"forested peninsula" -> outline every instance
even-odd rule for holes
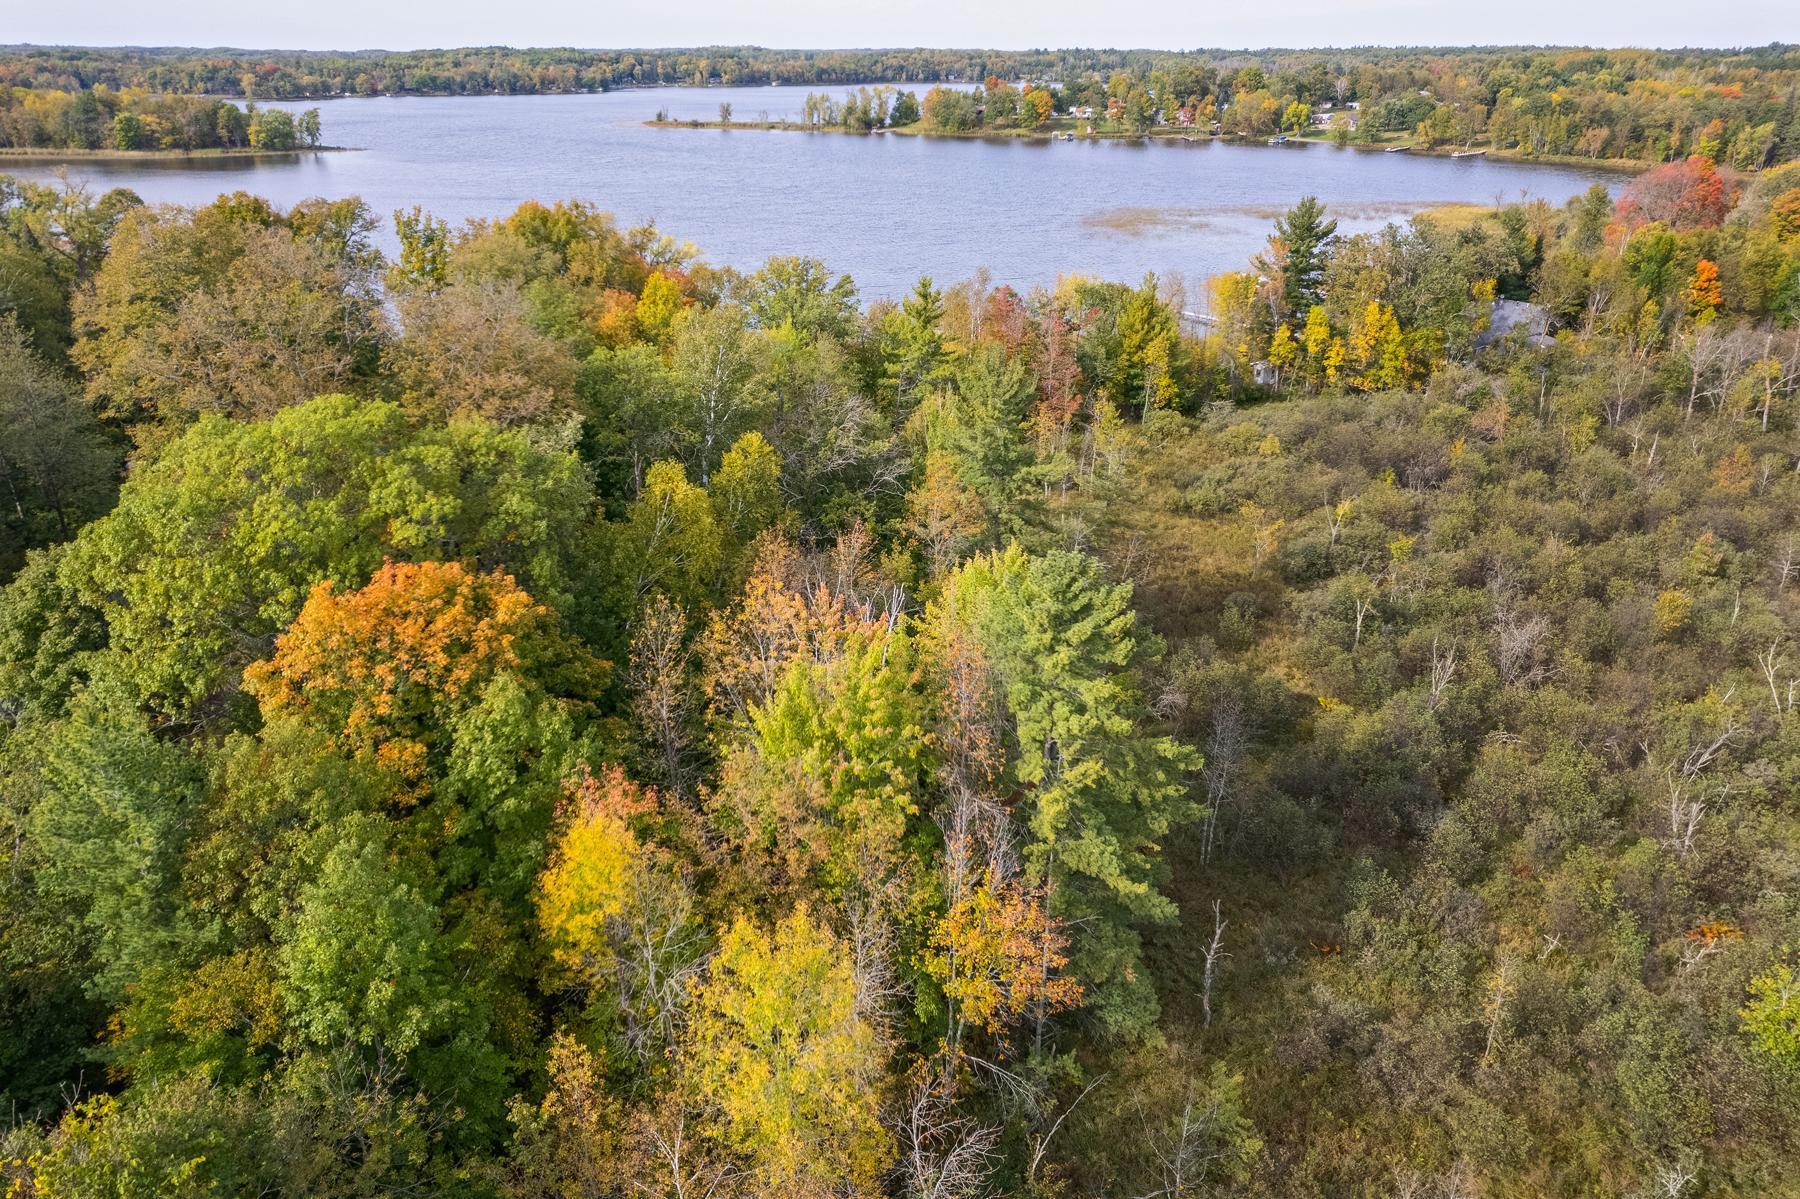
[[[162,153],[280,153],[323,148],[321,118],[317,107],[296,113],[249,103],[241,105],[205,96],[156,94],[142,88],[117,89],[102,85],[73,91],[16,88],[0,93],[0,157],[48,154],[72,156]]]

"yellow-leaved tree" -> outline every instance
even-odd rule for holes
[[[693,895],[671,854],[640,833],[668,823],[655,793],[641,789],[615,766],[597,776],[583,773],[568,784],[562,827],[538,888],[538,925],[551,957],[564,976],[609,997],[618,1037],[645,1063],[661,1060],[673,1045],[679,1014],[699,969],[704,937],[694,913]]]
[[[554,960],[571,971],[584,972],[601,967],[613,957],[609,923],[621,920],[635,900],[640,862],[647,852],[628,822],[649,808],[638,789],[615,767],[597,779],[590,777],[570,786],[573,810],[541,881],[538,905],[540,924]]]
[[[711,1135],[743,1159],[757,1177],[757,1193],[795,1197],[880,1194],[879,1181],[895,1156],[894,1144],[878,1118],[881,1082],[889,1049],[859,1009],[855,976],[846,946],[802,904],[770,932],[748,918],[740,918],[722,938],[696,1002],[685,1059],[685,1075],[691,1094],[707,1106]]]
[[[1027,1018],[1043,1019],[1078,1005],[1083,992],[1078,980],[1060,973],[1067,964],[1068,939],[1061,921],[1047,913],[1041,898],[1016,880],[998,880],[990,867],[981,884],[955,903],[934,927],[924,962],[926,972],[940,983],[951,1009],[949,1042],[954,1046],[965,1026],[976,1026],[995,1036],[1002,1036],[1014,1025]]]

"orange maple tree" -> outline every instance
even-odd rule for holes
[[[278,640],[274,656],[245,670],[245,688],[258,699],[265,716],[294,715],[321,725],[352,754],[373,759],[415,782],[423,777],[435,738],[441,736],[447,714],[475,702],[490,679],[570,655],[555,631],[555,616],[502,573],[479,574],[456,562],[389,563],[362,589],[339,593],[329,579],[315,586],[296,620]]]
[[[1684,297],[1690,309],[1697,314],[1711,314],[1723,303],[1724,296],[1717,264],[1710,259],[1702,258],[1696,262],[1692,277],[1684,293]]]

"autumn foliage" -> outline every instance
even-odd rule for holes
[[[1661,221],[1678,231],[1715,227],[1722,224],[1732,205],[1735,189],[1729,185],[1710,158],[1694,155],[1680,162],[1666,164],[1648,172],[1633,181],[1618,205],[1618,217],[1628,228]]]
[[[843,943],[802,904],[770,932],[742,917],[725,933],[697,998],[687,1082],[716,1111],[718,1136],[752,1163],[762,1194],[798,1196],[878,1194],[878,1179],[895,1154],[891,1137],[878,1119],[876,1081],[888,1055],[878,1035],[859,1010],[856,981]]]
[[[957,1006],[962,1021],[998,1035],[1029,1014],[1047,1016],[1077,1006],[1083,994],[1079,981],[1059,973],[1067,964],[1068,939],[1057,920],[1046,912],[1040,899],[1015,880],[999,882],[990,873],[981,884],[950,909],[932,932],[927,971],[942,984],[945,995]]]
[[[752,708],[772,695],[791,665],[799,659],[821,664],[838,660],[852,643],[865,643],[879,633],[882,623],[818,581],[806,579],[796,547],[780,534],[767,533],[752,546],[748,575],[738,601],[714,614],[701,640],[705,685],[715,717],[730,722],[743,720]]]
[[[1692,311],[1699,315],[1714,312],[1723,302],[1723,293],[1717,263],[1703,257],[1696,262],[1693,274],[1683,296]]]
[[[655,798],[641,790],[615,765],[596,775],[584,774],[568,783],[564,831],[540,883],[539,920],[554,959],[570,969],[582,969],[607,955],[608,922],[622,917],[634,899],[641,857],[650,852],[633,830],[630,822],[654,811]]]
[[[276,211],[243,194],[202,210],[119,215],[108,198],[0,182],[0,286],[62,279],[0,324],[0,761],[0,1167],[5,1198],[176,1195],[998,1199],[1330,1195],[1786,1196],[1800,1144],[1800,969],[1792,888],[1800,750],[1799,200],[1792,128],[1733,121],[1694,83],[1696,121],[1609,120],[1589,152],[1707,155],[1573,200],[1426,212],[1378,231],[1343,232],[1313,199],[1286,215],[1252,270],[1219,279],[1211,313],[1173,279],[996,289],[985,276],[868,305],[819,259],[778,259],[752,275],[712,270],[676,241],[567,203],[464,226],[400,214],[401,259],[386,273],[356,201]],[[301,247],[385,276],[396,298],[335,394],[259,418],[285,370],[216,341],[215,307],[253,333],[264,295],[187,258],[287,255]],[[1551,157],[1595,114],[1564,96],[1543,113],[1449,76],[1362,107],[1362,130],[1477,142]],[[1175,101],[1199,125],[1306,116],[1281,68],[1208,78],[1066,81],[1056,99],[1147,127]],[[183,371],[200,409],[146,401],[128,371],[171,362],[140,321],[150,293],[179,298]],[[935,92],[934,118],[1029,129],[1046,89],[991,79],[985,94]],[[131,463],[69,459],[85,436],[137,443]],[[1744,67],[1747,113],[1773,94]]]
[[[352,754],[368,757],[412,780],[421,777],[446,715],[472,703],[489,681],[501,675],[566,665],[570,654],[559,642],[554,616],[502,573],[479,574],[455,562],[389,563],[360,590],[339,592],[330,580],[317,584],[290,629],[278,639],[274,656],[245,670],[245,686],[259,701],[266,716],[294,715],[328,729]],[[590,679],[599,678],[598,664],[586,659]]]

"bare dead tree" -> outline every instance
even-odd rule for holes
[[[679,800],[690,795],[695,773],[692,769],[690,727],[694,696],[688,680],[690,653],[687,641],[688,620],[681,607],[660,594],[651,601],[639,621],[630,645],[626,682],[632,693],[632,711],[657,753],[664,781]]]
[[[1354,501],[1344,497],[1327,510],[1326,518],[1330,548],[1334,549],[1348,523],[1354,517],[1355,509]]]
[[[1720,935],[1703,928],[1689,933],[1685,939],[1679,961],[1684,971],[1692,971],[1711,958],[1720,954],[1736,939],[1736,935]],[[1735,930],[1729,930],[1729,926],[1725,926],[1728,933],[1735,934]]]
[[[652,1158],[661,1163],[666,1173],[658,1179],[633,1180],[633,1186],[641,1193],[678,1199],[711,1199],[734,1178],[730,1164],[708,1159],[689,1132],[687,1110],[677,1102],[659,1120],[654,1115],[639,1126],[638,1131]]]
[[[1455,640],[1451,640],[1440,652],[1438,637],[1434,635],[1432,649],[1431,684],[1427,707],[1434,712],[1441,704],[1448,687],[1454,676],[1458,665]]]
[[[1609,374],[1610,387],[1603,401],[1603,407],[1609,426],[1616,427],[1622,425],[1635,410],[1643,394],[1648,370],[1643,362],[1634,359],[1620,362]]]
[[[1721,699],[1726,714],[1713,741],[1693,746],[1680,765],[1680,773],[1684,778],[1694,779],[1710,767],[1724,750],[1735,744],[1743,729],[1741,718],[1728,706],[1736,688],[1727,690]]]
[[[1459,1160],[1441,1179],[1441,1193],[1444,1199],[1475,1199],[1476,1191],[1474,1172],[1466,1160]]]
[[[911,1199],[965,1199],[980,1193],[993,1169],[1000,1130],[956,1112],[954,1060],[944,1059],[921,1063],[897,1123],[902,1152],[899,1166],[904,1192]]]
[[[1691,418],[1699,402],[1705,400],[1717,408],[1741,374],[1752,353],[1745,337],[1737,331],[1724,332],[1716,325],[1709,323],[1695,328],[1686,335],[1682,345],[1689,367],[1690,382],[1686,403],[1685,418]]]
[[[1549,632],[1549,621],[1541,615],[1529,615],[1509,603],[1496,608],[1494,628],[1497,652],[1496,665],[1503,680],[1510,684],[1529,686],[1542,681],[1551,675],[1550,667],[1541,660],[1540,649]]]
[[[937,727],[941,790],[945,798],[932,813],[944,837],[946,849],[943,862],[946,897],[952,905],[961,900],[976,880],[989,873],[997,882],[1012,878],[1018,871],[1017,835],[1009,812],[992,791],[1004,761],[1007,720],[1001,695],[983,653],[967,638],[948,638],[941,657],[942,684],[947,703]]]
[[[1582,334],[1590,337],[1598,326],[1601,319],[1608,310],[1613,299],[1613,290],[1610,284],[1602,281],[1589,290],[1588,300],[1584,308],[1582,319]],[[1543,405],[1540,399],[1540,412]]]
[[[954,776],[947,780],[945,801],[933,813],[945,843],[942,871],[947,901],[953,905],[963,899],[976,882],[986,874],[1001,883],[1015,877],[1020,867],[1016,831],[1006,807],[995,797]]]
[[[664,1056],[674,1045],[679,1025],[685,1019],[688,993],[707,960],[702,924],[695,918],[693,893],[686,878],[666,875],[648,860],[635,864],[634,902],[606,921],[607,952],[587,957],[586,967],[596,983],[616,993],[626,1046],[643,1062]]]
[[[1486,1043],[1480,1064],[1487,1067],[1494,1059],[1501,1029],[1503,1025],[1506,1002],[1512,994],[1514,963],[1510,957],[1502,955],[1490,980],[1489,995],[1483,1007],[1487,1016]]]
[[[1697,1171],[1690,1161],[1682,1159],[1671,1163],[1659,1163],[1651,1169],[1650,1193],[1658,1199],[1682,1199],[1697,1178]]]
[[[1679,761],[1672,761],[1663,769],[1668,800],[1666,841],[1678,853],[1685,854],[1692,849],[1697,830],[1708,809],[1710,801],[1729,793],[1726,787],[1709,787],[1703,780],[1703,776],[1725,750],[1735,744],[1743,730],[1742,720],[1729,704],[1735,689],[1728,689],[1723,696],[1725,714],[1716,733],[1711,740],[1694,743]]]
[[[885,1036],[891,1033],[895,1014],[908,989],[893,965],[898,955],[900,935],[897,915],[903,904],[908,880],[903,873],[869,861],[858,863],[860,885],[852,889],[840,907],[849,945],[857,1015]]]
[[[1780,652],[1783,640],[1778,639],[1765,651],[1756,655],[1756,659],[1764,674],[1770,690],[1776,717],[1780,718],[1791,706],[1794,679],[1789,678],[1789,699],[1785,702],[1778,685],[1778,677],[1781,672]]]
[[[1790,582],[1800,571],[1800,556],[1796,556],[1800,548],[1800,539],[1790,534],[1785,543],[1783,555],[1775,564],[1777,572],[1778,593],[1783,593]]]
[[[1429,1192],[1425,1179],[1415,1170],[1396,1170],[1389,1195],[1390,1199],[1425,1199]]]
[[[1137,1199],[1188,1199],[1201,1193],[1200,1189],[1213,1174],[1216,1164],[1227,1156],[1230,1146],[1218,1133],[1223,1112],[1219,1097],[1214,1088],[1208,1088],[1203,1096],[1198,1094],[1196,1080],[1189,1078],[1181,1113],[1173,1128],[1163,1128],[1160,1121],[1147,1118],[1140,1102],[1138,1108],[1149,1145],[1158,1169],[1158,1188],[1143,1194]]]
[[[1473,1199],[1473,1177],[1466,1161],[1459,1161],[1447,1171],[1434,1177],[1429,1177],[1412,1168],[1397,1169],[1387,1194],[1392,1199]]]
[[[1093,1090],[1106,1080],[1109,1074],[1102,1074],[1093,1079],[1042,1134],[1032,1134],[1029,1139],[1033,1150],[1028,1166],[1026,1178],[1029,1183],[1036,1184],[1038,1172],[1056,1133],[1067,1118]]]
[[[1666,777],[1668,796],[1667,843],[1679,853],[1685,854],[1692,849],[1695,836],[1707,809],[1705,794],[1696,795],[1690,794],[1682,778],[1671,772]]]
[[[423,1090],[408,1079],[403,1059],[380,1037],[365,1045],[348,1036],[333,1035],[324,1050],[319,1077],[319,1101],[326,1106],[327,1127],[336,1128],[335,1149],[349,1157],[359,1158],[372,1152],[380,1135],[377,1124],[378,1114],[404,1111],[425,1136],[442,1136],[458,1118],[454,1105],[440,1089]],[[410,1189],[403,1187],[388,1193],[400,1196],[429,1193],[423,1185]]]
[[[1353,643],[1351,649],[1353,655],[1360,645],[1366,618],[1374,613],[1375,609],[1374,597],[1359,595],[1355,597]]]
[[[1038,1083],[992,1060],[965,1053],[962,1058],[986,1081],[988,1089],[1008,1116],[1034,1125],[1042,1120],[1046,1113],[1047,1095]]]
[[[1209,1028],[1212,1020],[1212,991],[1220,960],[1231,957],[1229,953],[1223,950],[1223,933],[1228,923],[1222,919],[1221,901],[1216,898],[1213,907],[1215,918],[1215,929],[1211,942],[1204,952],[1204,964],[1202,994],[1203,1026]]]
[[[1124,536],[1108,556],[1108,565],[1121,582],[1130,582],[1134,587],[1141,586],[1144,580],[1144,567],[1149,556],[1144,537],[1140,534],[1132,533]]]
[[[1765,337],[1764,356],[1753,365],[1753,379],[1760,384],[1761,400],[1757,407],[1760,417],[1761,431],[1767,432],[1771,413],[1778,395],[1785,398],[1791,395],[1800,381],[1800,338],[1791,342],[1786,359],[1778,357],[1774,344],[1774,334],[1771,330]]]
[[[1221,816],[1231,799],[1235,782],[1241,769],[1248,739],[1243,702],[1235,692],[1226,691],[1219,694],[1213,705],[1211,725],[1204,752],[1202,780],[1206,790],[1207,804],[1201,830],[1200,861],[1205,863],[1210,861],[1217,843]]]
[[[1150,706],[1153,715],[1159,720],[1170,722],[1174,721],[1186,711],[1189,703],[1189,695],[1174,679],[1165,679]]]

